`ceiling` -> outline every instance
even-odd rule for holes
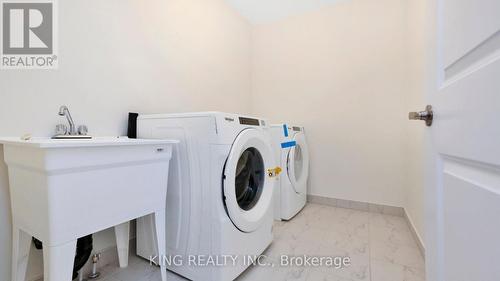
[[[344,0],[225,0],[252,23],[255,24],[266,23],[283,19],[289,16],[315,10],[320,8],[323,6],[337,3]]]

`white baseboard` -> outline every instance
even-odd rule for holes
[[[408,224],[414,238],[417,243],[417,244],[422,255],[425,259],[425,248],[422,237],[421,237],[416,228],[414,223],[409,214],[405,208],[404,216]]]
[[[313,195],[307,195],[307,201],[313,203],[321,204],[326,205],[337,207],[357,210],[370,212],[375,213],[379,213],[404,217],[404,208],[400,207],[363,202],[350,200],[331,198]]]

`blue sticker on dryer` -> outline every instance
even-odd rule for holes
[[[283,128],[284,136],[287,137],[289,136],[288,129],[287,125],[285,124],[283,124]]]
[[[291,142],[287,142],[281,143],[281,147],[283,148],[287,148],[296,146],[296,141],[289,141]]]

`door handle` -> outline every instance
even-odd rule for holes
[[[412,120],[421,120],[425,121],[427,126],[431,126],[433,122],[433,112],[432,107],[431,105],[427,105],[425,111],[414,112],[410,112],[409,115],[409,119]]]

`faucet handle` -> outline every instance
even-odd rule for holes
[[[81,135],[86,136],[88,133],[88,127],[85,125],[80,125],[78,128],[78,134]]]
[[[68,127],[64,124],[58,124],[57,126],[56,124],[55,134],[58,135],[66,135],[68,132]]]

